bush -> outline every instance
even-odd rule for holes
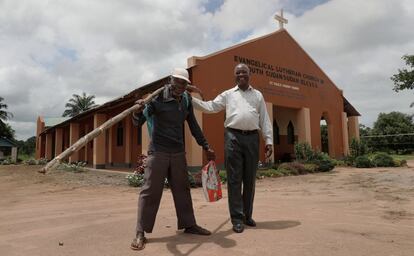
[[[283,163],[278,167],[281,169],[290,170],[292,175],[306,174],[308,173],[306,169],[302,163],[296,162],[290,162],[288,163]]]
[[[256,175],[257,178],[260,179],[266,177],[277,177],[286,176],[286,174],[279,171],[280,170],[272,169],[267,169],[269,170],[258,171]]]
[[[373,165],[371,161],[368,157],[364,155],[365,156],[360,156],[356,157],[354,162],[354,166],[358,168],[371,168]]]
[[[309,173],[314,173],[318,171],[319,166],[315,164],[310,163],[308,164],[304,164],[304,167],[308,174]]]
[[[25,166],[26,165],[37,165],[38,163],[35,159],[31,158],[24,161]]]
[[[362,142],[358,140],[355,138],[354,137],[351,141],[350,146],[350,158],[355,160],[358,156],[360,156],[364,155],[368,153],[368,148],[365,142]]]
[[[373,164],[377,167],[393,167],[394,165],[394,161],[392,157],[386,153],[379,153],[375,154],[372,160]]]
[[[294,151],[296,158],[297,161],[302,162],[310,162],[314,160],[315,155],[315,151],[313,151],[311,147],[308,143],[304,142],[306,143],[295,143],[294,147]]]
[[[278,168],[277,170],[281,171],[283,173],[288,172],[288,175],[299,175],[299,171],[297,170],[295,166],[294,166],[289,163],[282,163]]]
[[[67,171],[76,172],[84,172],[85,170],[86,162],[78,161],[80,162],[68,163],[61,163],[58,167],[58,169]]]
[[[227,182],[227,174],[225,170],[221,170],[220,172],[219,170],[219,174],[221,181],[223,184]]]
[[[8,165],[12,164],[12,163],[11,159],[7,158],[7,159],[2,160],[4,161],[0,161],[0,164],[3,165]]]
[[[39,165],[43,165],[47,164],[48,160],[45,158],[39,158],[41,159],[37,160],[37,164]]]
[[[130,186],[137,187],[142,186],[144,182],[144,174],[136,171],[132,174],[128,174],[126,177],[127,181],[128,179],[128,183]]]
[[[396,167],[400,167],[407,166],[407,161],[404,159],[400,160],[396,159],[394,159],[394,166]]]
[[[188,173],[188,178],[191,189],[192,188],[198,187],[197,186],[195,179],[191,173],[189,171]]]
[[[139,173],[144,173],[144,171],[147,166],[147,156],[143,154],[142,154],[137,157],[137,166],[134,171],[138,172]]]
[[[333,159],[330,158],[328,154],[321,152],[315,152],[315,154],[314,159],[312,163],[316,164],[318,167],[318,171],[323,172],[331,171],[335,167],[335,163]]]
[[[347,164],[345,160],[337,160],[333,159],[333,161],[336,167],[337,166],[347,166]]]

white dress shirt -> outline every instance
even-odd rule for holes
[[[226,119],[224,125],[226,128],[230,128],[242,130],[256,130],[260,129],[263,137],[265,140],[266,145],[273,145],[273,134],[272,125],[269,118],[263,96],[260,92],[249,85],[248,89],[244,91],[237,86],[225,91],[219,95],[212,101],[202,101],[194,97],[192,98],[194,108],[207,113],[216,113],[225,109],[226,111]]]

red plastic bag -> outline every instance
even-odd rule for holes
[[[213,202],[217,201],[222,198],[221,180],[214,161],[210,161],[207,165],[203,167],[201,171],[202,173],[202,184],[204,195],[207,201],[209,202]]]

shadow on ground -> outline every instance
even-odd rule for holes
[[[202,245],[206,243],[213,243],[218,245],[223,248],[230,248],[236,246],[236,241],[226,237],[235,232],[231,228],[227,230],[221,230],[230,220],[229,218],[221,224],[213,231],[211,236],[195,236],[190,234],[186,234],[179,231],[177,231],[177,235],[165,237],[157,238],[152,238],[147,241],[150,243],[166,243],[167,249],[174,255],[178,255],[183,256],[190,255],[198,248]],[[257,226],[253,229],[278,230],[290,228],[297,226],[301,224],[299,221],[285,220],[287,221],[275,221],[257,222]],[[186,252],[181,252],[178,247],[184,244],[193,244],[194,246]]]

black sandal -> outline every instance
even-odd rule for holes
[[[137,237],[139,238],[134,238],[130,246],[131,249],[134,250],[143,250],[145,247],[145,243],[146,245],[147,241],[146,237]]]

